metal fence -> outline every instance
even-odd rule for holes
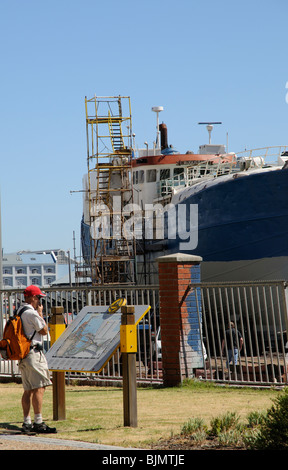
[[[138,326],[137,333],[138,346],[137,361],[137,381],[162,382],[161,351],[159,344],[159,303],[157,286],[131,287],[124,286],[106,287],[98,287],[64,288],[60,289],[50,288],[45,289],[46,296],[43,300],[43,310],[45,319],[48,324],[52,307],[60,306],[64,308],[65,321],[67,326],[71,323],[84,306],[91,305],[108,306],[120,298],[126,298],[128,305],[151,305],[150,309]],[[90,374],[71,372],[66,374],[71,378],[107,381],[122,380],[122,365],[119,349],[100,374]],[[1,301],[0,306],[1,310],[0,335],[2,336],[4,326],[8,318],[24,302],[23,290],[0,290]],[[19,375],[17,361],[7,361],[0,359],[0,376],[14,377]],[[44,338],[44,350],[48,350],[50,346],[49,336]]]
[[[198,289],[201,289],[201,303],[198,307],[204,346],[206,350],[206,359],[203,364],[203,369],[195,371],[196,376],[206,379],[224,382],[263,385],[287,383],[287,297],[286,282],[249,283],[209,284],[194,285],[195,296]],[[227,361],[231,347],[231,341],[235,331],[235,347],[238,351],[238,358],[232,358],[232,362]],[[232,321],[235,327],[234,332],[231,323]]]
[[[288,360],[287,351],[287,288],[284,282],[216,283],[191,284],[191,297],[195,296],[195,302],[197,306],[198,325],[193,326],[200,331],[203,350],[203,367],[188,372],[189,377],[193,376],[207,380],[230,383],[265,385],[286,384]],[[66,325],[70,324],[83,307],[87,305],[108,305],[120,298],[127,298],[127,305],[150,305],[151,309],[139,324],[137,332],[138,345],[137,360],[137,381],[141,382],[162,383],[161,343],[159,315],[159,287],[155,286],[130,286],[79,288],[46,289],[47,296],[44,301],[44,313],[48,322],[52,307],[61,305],[64,309]],[[90,374],[69,372],[67,377],[104,382],[122,380],[122,367],[119,349],[100,374]],[[1,316],[0,329],[2,334],[4,324],[9,316],[24,300],[21,290],[1,290],[0,294],[1,298]],[[231,322],[235,324],[236,338],[236,347],[240,349],[240,333],[243,340],[243,345],[236,362],[227,363],[232,333]],[[0,360],[0,376],[18,376],[17,362]],[[48,337],[43,346],[48,350],[50,345]]]

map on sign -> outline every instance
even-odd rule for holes
[[[109,313],[116,309],[109,309],[109,306],[102,307],[92,306],[83,308],[77,316],[55,343],[51,347],[46,354],[46,358],[50,370],[84,371],[87,372],[100,372],[115,352],[120,345],[121,308],[119,307],[115,313]],[[151,307],[147,305],[141,306],[135,306],[135,323],[138,324]]]

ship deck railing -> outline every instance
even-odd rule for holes
[[[237,157],[247,160],[252,160],[254,161],[258,159],[262,159],[265,165],[274,162],[279,162],[279,158],[285,161],[285,157],[288,158],[288,145],[280,145],[278,146],[271,146],[267,147],[257,148],[241,151],[236,153]]]
[[[230,163],[217,163],[217,164],[206,161],[208,162],[188,166],[184,169],[182,173],[178,174],[171,178],[165,179],[157,182],[157,197],[164,197],[170,195],[174,192],[182,188],[191,186],[199,182],[200,179],[205,178],[212,179],[235,172],[240,171],[239,165],[234,161]]]
[[[258,148],[256,149],[246,150],[237,153],[231,162],[224,162],[221,160],[217,163],[211,160],[204,162],[196,163],[182,168],[183,172],[173,176],[172,178],[164,179],[158,182],[157,183],[157,197],[167,197],[182,188],[191,186],[199,182],[199,178],[214,179],[228,174],[246,171],[254,168],[262,168],[268,165],[283,165],[288,158],[288,146],[282,145],[281,146]]]

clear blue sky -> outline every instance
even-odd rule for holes
[[[287,31],[288,5],[286,0],[258,1],[167,0],[123,1],[73,0],[0,0],[1,85],[0,90],[1,106],[0,119],[2,238],[3,248],[6,253],[18,250],[54,248],[73,249],[73,230],[76,234],[76,249],[79,257],[80,237],[80,222],[82,214],[82,193],[69,193],[82,189],[82,176],[86,170],[86,137],[84,100],[93,96],[127,95],[131,97],[133,126],[138,146],[142,148],[145,140],[151,144],[155,138],[155,117],[150,107],[161,105],[164,109],[159,118],[167,124],[169,143],[182,152],[189,150],[197,151],[199,144],[207,143],[207,130],[202,126],[197,126],[199,121],[222,121],[222,126],[214,127],[213,142],[226,143],[226,133],[229,133],[229,150],[236,152],[248,148],[288,144],[288,105],[286,101],[288,74],[288,35]]]

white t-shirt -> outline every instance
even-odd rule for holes
[[[39,316],[38,312],[29,304],[25,303],[25,304],[19,308],[26,306],[30,308],[26,310],[21,314],[21,317],[24,331],[26,336],[30,339],[35,331],[36,331],[31,343],[32,345],[36,345],[38,343],[42,343],[43,335],[37,333],[44,328],[46,323],[43,318]]]

